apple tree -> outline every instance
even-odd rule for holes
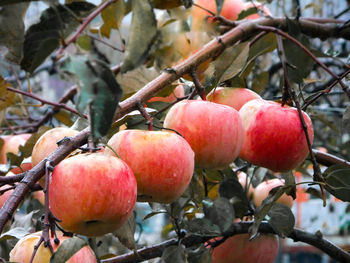
[[[301,187],[324,203],[318,209],[327,209],[327,197],[332,196],[343,202],[350,202],[350,90],[347,77],[350,72],[348,60],[350,32],[348,23],[349,9],[347,1],[339,1],[330,8],[323,0],[306,4],[302,1],[184,0],[134,0],[72,1],[0,0],[0,45],[2,49],[0,71],[0,260],[16,262],[140,262],[157,259],[164,262],[275,262],[279,239],[290,239],[314,246],[339,262],[350,262],[349,252],[330,242],[320,233],[296,228],[292,207]],[[158,243],[142,243],[136,238],[146,220],[162,231],[162,241]],[[150,212],[137,222],[137,204],[148,204]],[[155,217],[160,214],[165,215],[168,225],[155,225]],[[296,173],[303,174],[303,181],[296,180]]]

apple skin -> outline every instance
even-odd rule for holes
[[[234,161],[237,157],[240,151],[244,137],[244,132],[241,119],[237,111],[230,107],[206,101],[194,100],[186,100],[176,104],[170,109],[165,118],[163,127],[172,129],[180,133],[188,142],[195,153],[195,163],[198,167],[205,168],[219,169],[225,167]]]
[[[258,2],[254,2],[254,4],[251,2],[248,2],[244,3],[244,10],[247,10],[254,7],[258,8],[260,11],[263,6],[263,15],[266,16],[270,16],[272,15],[269,9],[264,5]],[[250,19],[250,20],[262,18],[261,17],[258,13],[254,14],[253,14],[246,17],[245,19]]]
[[[240,109],[239,113],[243,122],[245,133],[245,139],[239,156],[243,159],[255,165],[267,168],[277,172],[284,172],[298,167],[305,159],[309,152],[306,137],[302,128],[297,109],[289,106],[281,106],[281,104],[272,101],[260,100],[258,99],[249,101]],[[303,111],[303,116],[308,130],[308,134],[312,144],[313,139],[313,128],[311,120],[307,114]]]
[[[6,153],[11,153],[18,154],[19,148],[19,146],[23,146],[31,136],[31,134],[20,134],[16,135],[9,135],[1,136],[1,139],[5,140],[0,152],[0,164],[5,164],[7,161]]]
[[[193,5],[192,10],[192,31],[205,31],[210,25],[212,19],[208,19],[208,21],[205,21],[207,17],[211,15],[211,14],[200,8]],[[230,20],[236,20],[241,12],[244,8],[244,3],[240,0],[224,0],[224,2],[220,15]],[[198,0],[194,3],[204,8],[213,12],[216,14],[217,13],[216,4],[216,0]]]
[[[13,262],[29,263],[35,246],[38,242],[41,236],[42,232],[37,232],[26,236],[18,241],[15,246],[10,253],[10,261]],[[96,263],[97,261],[94,253],[90,247],[86,246],[82,248],[67,261],[67,263],[82,263],[80,262],[89,263]],[[39,248],[34,258],[33,263],[50,263],[51,253],[49,249],[44,247],[43,242]],[[61,243],[70,237],[63,237],[62,232],[56,232]],[[51,244],[53,248],[55,252],[59,246],[55,244],[53,238],[50,238]]]
[[[245,88],[232,88],[216,87],[218,88],[212,90],[207,96],[207,100],[213,102],[220,104],[226,105],[232,107],[238,111],[239,111],[242,106],[249,101],[255,99],[261,99],[260,95],[259,95],[253,91]]]
[[[47,131],[42,135],[41,136],[36,143],[33,148],[32,155],[32,163],[33,167],[37,165],[38,163],[44,159],[52,152],[58,147],[57,142],[61,140],[65,137],[70,137],[74,136],[80,132],[77,131],[69,128],[61,127],[56,127],[58,128],[54,128]]]
[[[275,178],[277,179],[273,179],[265,181],[259,184],[253,191],[253,198],[255,206],[257,207],[261,206],[262,202],[268,195],[271,190],[276,187],[280,186],[284,186],[285,184],[284,180]],[[293,206],[293,198],[290,196],[284,193],[276,202],[282,204],[283,204],[290,208]]]
[[[271,263],[275,262],[278,252],[278,239],[276,235],[268,234],[260,234],[258,237],[251,241],[249,241],[249,234],[239,234],[241,235],[236,235],[229,238],[217,247],[214,248],[212,254],[212,263]]]
[[[133,173],[129,166],[119,158],[101,153],[93,153],[89,154],[81,154],[62,160],[54,169],[49,184],[49,203],[52,213],[58,218],[62,220],[59,224],[67,231],[87,236],[98,236],[112,232],[117,229],[125,223],[131,215],[136,202],[137,190],[137,184]]]
[[[10,196],[14,190],[12,189],[7,191],[1,195],[0,196],[0,208],[1,208]],[[5,189],[11,186],[9,185],[5,185],[0,187],[0,191],[1,190]],[[14,173],[10,171],[11,172],[9,172],[4,176],[13,175],[14,175]]]
[[[176,101],[178,99],[176,98],[181,98],[185,96],[185,92],[184,87],[183,85],[177,85],[174,90],[169,96],[163,97],[154,97],[147,101],[150,102],[158,102],[156,101],[162,102],[171,103]]]
[[[190,182],[194,171],[194,153],[187,141],[175,133],[163,131],[123,130],[113,135],[107,144],[114,149],[118,156],[130,166],[134,173],[137,181],[138,189],[138,201],[143,201],[165,203],[171,203],[180,197],[186,189]],[[105,148],[105,154],[116,156],[109,148]]]

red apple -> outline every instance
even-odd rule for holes
[[[194,169],[194,154],[189,144],[180,136],[172,132],[132,130],[125,130],[114,134],[107,144],[114,149],[118,156],[130,166],[134,173],[137,181],[139,200],[144,201],[164,203],[171,203],[181,196],[189,184],[191,180]],[[115,155],[108,147],[104,154]]]
[[[52,213],[58,218],[62,220],[59,224],[67,231],[88,236],[98,236],[112,232],[117,229],[125,223],[131,215],[136,202],[137,188],[136,180],[132,171],[127,164],[117,157],[106,155],[102,153],[92,153],[90,154],[81,154],[66,159],[62,161],[55,167],[50,180],[49,187],[49,202]]]
[[[184,86],[182,85],[177,85],[174,90],[169,96],[163,97],[155,97],[151,98],[148,102],[155,102],[157,101],[171,103],[176,101],[178,97],[179,98],[180,98],[184,97],[185,93]]]
[[[19,148],[19,146],[23,146],[26,142],[31,136],[31,134],[20,134],[16,135],[9,135],[1,136],[0,138],[3,139],[4,143],[0,151],[0,164],[4,164],[8,161],[7,160],[6,154],[9,153],[18,154]]]
[[[210,16],[212,15],[201,8],[194,6],[192,8],[192,31],[206,31],[207,27],[210,26],[207,22],[211,21],[211,18],[206,21],[206,17]],[[225,0],[221,11],[220,15],[230,20],[236,20],[241,12],[244,8],[244,3],[240,0]],[[198,0],[194,3],[200,6],[216,14],[217,14],[216,1],[214,0]]]
[[[10,254],[10,261],[13,262],[29,263],[35,246],[38,242],[41,236],[42,232],[37,232],[28,235],[19,240],[11,251]],[[67,263],[97,263],[96,257],[93,251],[90,247],[86,246],[82,248],[67,261]],[[49,263],[52,254],[48,248],[44,247],[43,242],[37,251],[33,261],[33,263]],[[56,251],[60,244],[66,240],[70,237],[64,237],[61,232],[56,232],[60,241],[59,245],[55,245],[53,238],[50,238],[51,244],[53,247],[54,251]]]
[[[220,104],[226,105],[232,107],[238,111],[239,111],[242,106],[247,102],[254,99],[261,99],[261,98],[258,94],[251,90],[244,88],[230,88],[218,87],[214,89],[207,95],[207,100],[213,102]]]
[[[277,172],[287,171],[298,167],[306,158],[309,152],[306,137],[302,128],[297,109],[289,106],[283,106],[275,102],[258,99],[249,101],[240,109],[239,113],[243,122],[245,133],[245,137],[240,156],[243,159],[255,165],[262,166]],[[303,111],[303,117],[306,123],[308,131],[308,135],[312,144],[313,138],[313,129],[311,120],[307,114]]]
[[[10,170],[13,174],[17,174],[25,172],[31,169],[32,169],[33,166],[32,165],[31,158],[27,158],[23,160],[20,166],[21,167],[16,167]]]
[[[253,198],[255,206],[257,207],[261,206],[262,202],[268,195],[271,190],[276,187],[280,186],[284,186],[285,183],[284,180],[279,179],[275,178],[277,179],[273,179],[265,181],[259,184],[253,191]],[[290,209],[293,205],[293,199],[291,196],[287,195],[284,193],[276,202],[288,206]]]
[[[13,190],[12,188],[11,190],[9,190],[5,192],[1,195],[0,196],[0,208],[1,208],[10,196],[12,194]],[[2,190],[6,189],[10,187],[10,185],[5,185],[0,187],[0,190]],[[4,176],[6,176],[10,175],[8,176],[14,175],[14,173],[10,171],[11,172],[9,172]]]
[[[78,131],[68,128],[62,127],[58,127],[47,131],[42,135],[41,136],[36,143],[33,148],[32,155],[32,165],[35,166],[41,161],[46,158],[46,157],[58,147],[57,142],[61,140],[65,137],[70,137],[74,136],[79,133]]]
[[[195,162],[197,166],[204,168],[220,169],[225,167],[234,161],[237,157],[240,151],[243,142],[244,132],[241,119],[237,111],[230,107],[206,101],[192,100],[186,100],[175,104],[168,112],[164,121],[164,127],[172,129],[180,133],[188,142],[195,153]]]
[[[240,234],[229,238],[217,247],[214,248],[212,254],[212,263],[271,263],[275,262],[278,252],[278,239],[276,235],[268,234],[261,234],[256,238],[249,242],[249,234]]]
[[[263,15],[266,16],[271,16],[271,12],[270,11],[266,6],[261,3],[257,2],[253,2],[253,3],[249,1],[250,2],[245,3],[244,6],[244,10],[248,10],[254,7],[259,9],[257,10],[261,10],[263,7]],[[246,17],[245,19],[257,19],[261,17],[258,13],[254,14],[253,14]]]

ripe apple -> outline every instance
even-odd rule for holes
[[[277,172],[287,171],[298,167],[305,159],[309,152],[306,137],[302,128],[297,109],[289,106],[281,106],[281,104],[271,101],[256,99],[248,102],[240,109],[239,113],[243,122],[245,133],[245,137],[240,156],[243,159],[253,164],[267,168]],[[303,111],[303,117],[307,126],[308,134],[312,144],[313,138],[313,128],[311,120],[307,114]]]
[[[220,104],[226,105],[232,107],[238,111],[239,111],[242,106],[247,102],[254,99],[261,99],[261,98],[258,94],[251,90],[244,88],[230,88],[218,87],[214,89],[207,95],[207,100],[213,102]]]
[[[17,174],[25,172],[31,169],[32,169],[33,166],[32,165],[31,158],[25,158],[22,162],[20,166],[21,167],[16,167],[10,170],[13,174]]]
[[[9,190],[5,192],[1,195],[0,196],[0,208],[2,207],[12,193],[13,192],[13,188],[12,190]],[[6,189],[10,187],[10,185],[5,185],[0,187],[0,190],[2,190]],[[9,172],[4,176],[13,175],[14,175],[14,173],[10,171],[11,172]]]
[[[180,133],[188,142],[195,153],[195,162],[197,166],[204,168],[224,168],[236,159],[240,151],[244,137],[244,132],[241,119],[237,111],[230,107],[206,101],[192,100],[186,100],[176,104],[170,109],[165,118],[163,127],[172,129]]]
[[[180,136],[173,132],[132,130],[124,130],[113,135],[107,144],[117,153],[119,157],[123,160],[130,166],[134,173],[137,181],[139,200],[144,201],[164,203],[171,203],[181,196],[189,184],[191,180],[194,169],[194,153],[187,141]],[[108,147],[104,154],[115,155]]]
[[[0,164],[4,164],[8,161],[7,160],[6,154],[9,153],[18,154],[19,148],[19,146],[23,146],[26,142],[31,136],[31,134],[29,134],[25,133],[25,134],[12,135],[8,135],[2,136],[0,138],[3,139],[4,143],[0,151]]]
[[[275,178],[277,179],[273,179],[265,181],[261,183],[254,189],[253,194],[253,198],[255,206],[257,207],[261,206],[262,202],[268,195],[271,190],[276,187],[280,186],[284,186],[285,183],[283,179],[279,179]],[[288,206],[290,209],[293,205],[293,199],[291,196],[287,195],[284,193],[276,202]]]
[[[58,127],[47,131],[42,135],[41,136],[36,143],[33,148],[32,155],[32,165],[35,166],[41,161],[46,158],[46,157],[58,147],[57,142],[61,140],[65,137],[70,137],[74,136],[79,133],[78,131],[68,128],[62,127]]]
[[[64,230],[87,236],[98,236],[112,232],[124,224],[128,219],[132,213],[136,201],[137,191],[137,184],[133,173],[129,166],[119,158],[101,153],[92,153],[90,154],[81,154],[62,160],[54,169],[49,184],[49,202],[50,208],[53,214],[63,222],[59,223]]]
[[[258,8],[259,12],[263,7],[263,15],[266,16],[271,16],[271,12],[270,11],[266,6],[261,3],[257,2],[248,2],[244,3],[244,10],[248,10],[253,7]],[[261,17],[258,13],[254,14],[253,14],[246,17],[245,19],[257,19]]]
[[[157,101],[171,103],[176,101],[178,99],[176,98],[181,98],[185,96],[185,90],[183,85],[177,85],[174,90],[169,96],[163,97],[155,97],[151,98],[148,102],[155,102]]]
[[[29,263],[35,246],[38,242],[41,236],[42,232],[37,232],[28,235],[19,240],[11,251],[9,261],[14,262]],[[93,251],[90,247],[86,246],[82,248],[67,261],[67,263],[82,263],[80,262],[89,263],[97,263],[96,257]],[[50,248],[44,247],[43,242],[37,251],[33,261],[33,263],[49,263],[51,256]],[[54,251],[56,251],[60,244],[66,240],[70,237],[64,237],[61,232],[56,232],[60,241],[59,245],[55,245],[53,238],[50,238],[51,244],[53,247]]]
[[[276,235],[268,234],[261,234],[256,238],[249,242],[249,234],[241,234],[230,237],[217,247],[214,248],[212,254],[212,263],[242,263],[240,262],[249,263],[274,263],[278,253],[278,239]]]
[[[192,6],[192,31],[206,31],[210,24],[212,19],[207,19],[205,18],[211,15],[211,14],[200,8],[196,6]],[[236,20],[241,12],[244,8],[244,3],[240,0],[224,0],[224,3],[220,15],[228,19],[232,20]],[[211,11],[216,14],[217,13],[216,2],[215,0],[198,0],[194,3],[206,9]]]

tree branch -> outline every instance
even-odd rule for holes
[[[349,262],[350,258],[350,254],[344,250],[336,246],[327,240],[318,235],[303,231],[295,228],[288,237],[294,240],[295,242],[300,241],[311,245],[318,248],[326,253],[331,257],[341,262]],[[163,242],[159,244],[137,250],[137,256],[132,252],[109,259],[101,260],[101,263],[135,263],[161,256],[165,248],[178,244],[179,240],[174,238]],[[249,233],[249,229],[253,224],[253,222],[240,222],[238,223],[233,223],[230,230],[225,233],[224,237]],[[196,235],[189,235],[180,240],[182,245],[188,247],[205,243],[216,236],[205,237]],[[270,225],[266,222],[261,222],[259,229],[259,233],[269,233],[276,234]]]

